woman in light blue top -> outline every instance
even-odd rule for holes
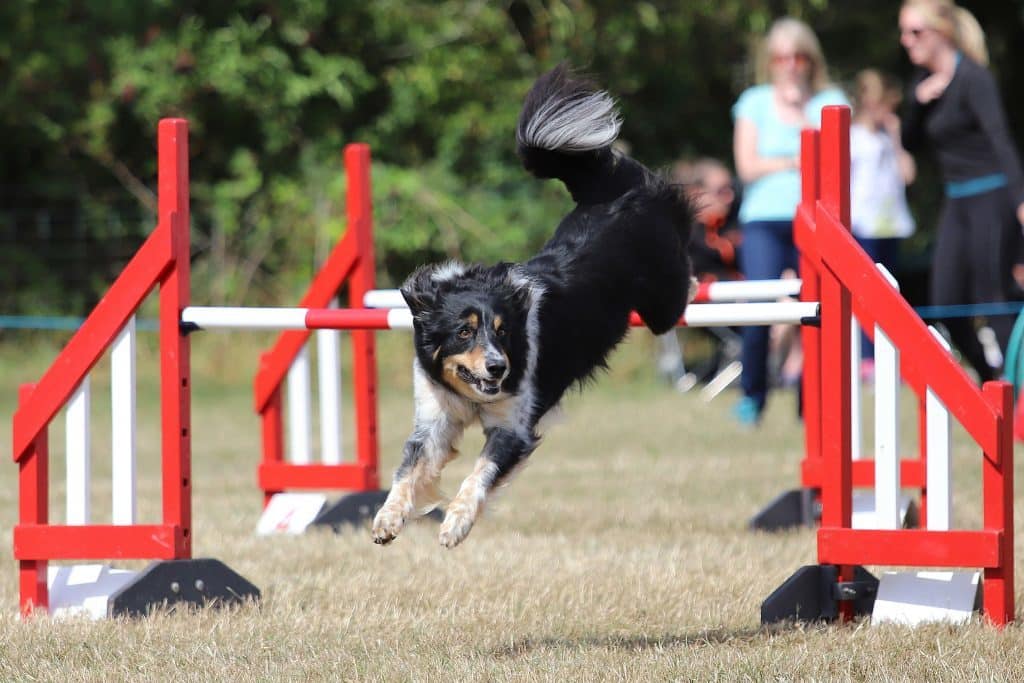
[[[801,129],[820,125],[821,109],[828,104],[849,104],[842,91],[830,84],[825,60],[817,37],[807,25],[793,18],[782,18],[773,23],[758,52],[756,63],[758,84],[745,90],[733,107],[735,165],[744,190],[739,216],[743,231],[740,264],[744,276],[749,279],[778,278],[785,269],[797,269],[797,253],[793,242],[792,223],[800,197],[799,152]],[[768,328],[752,327],[743,329],[742,384],[744,396],[733,412],[740,422],[750,425],[758,424],[768,393]]]

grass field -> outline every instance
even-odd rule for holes
[[[745,529],[750,516],[777,493],[796,484],[802,437],[791,394],[776,394],[761,430],[740,432],[727,417],[733,394],[705,405],[697,396],[676,394],[652,380],[650,336],[636,332],[597,384],[566,402],[564,418],[550,432],[528,467],[498,498],[464,544],[451,552],[440,547],[432,524],[416,523],[388,548],[371,544],[368,531],[267,538],[253,534],[262,501],[254,482],[259,449],[257,422],[251,410],[251,376],[262,338],[219,335],[197,336],[193,348],[194,555],[218,557],[262,588],[263,602],[233,610],[163,613],[135,621],[18,620],[16,566],[9,551],[16,514],[16,466],[8,459],[0,470],[0,619],[0,681],[179,681],[327,680],[331,681],[992,680],[1024,680],[1024,631],[1014,625],[1000,632],[977,622],[961,628],[933,626],[912,630],[867,624],[761,629],[759,603],[798,566],[815,561],[812,531],[756,534]],[[409,338],[398,334],[381,340],[382,470],[392,471],[411,419]],[[156,520],[159,503],[155,355],[144,347],[140,365],[140,505],[143,521]],[[56,351],[35,338],[0,346],[0,436],[8,443],[17,383],[37,379]],[[93,395],[95,520],[109,513],[109,414],[101,365]],[[955,459],[958,481],[955,518],[964,527],[978,526],[978,451],[956,431]],[[53,519],[61,519],[62,426],[51,430]],[[474,433],[444,479],[449,493],[469,470],[480,439]],[[909,400],[904,420],[908,450],[915,446]]]

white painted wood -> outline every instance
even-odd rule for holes
[[[899,395],[900,390],[899,351],[882,329],[876,325],[874,344],[875,374],[875,489],[877,518],[880,528],[895,529],[901,528],[900,502]]]
[[[89,417],[90,413],[90,376],[86,375],[67,403],[65,416],[66,466],[66,524],[71,525],[81,525],[88,524],[90,520],[90,452],[91,446]]]
[[[342,408],[340,350],[340,332],[335,330],[318,330],[316,334],[317,342],[318,391],[320,418],[320,441],[321,461],[326,464],[340,464],[342,460],[342,427],[341,412]],[[331,308],[337,308],[337,301],[331,301]]]
[[[303,308],[239,307],[205,307],[191,306],[184,309],[181,316],[182,322],[194,324],[201,328],[281,329],[306,329],[306,315],[309,309]]]
[[[887,571],[882,573],[872,615],[872,624],[891,623],[914,626],[936,622],[963,624],[971,618],[977,598],[980,581],[980,571],[933,571],[901,572]]]
[[[926,442],[927,464],[926,482],[928,494],[927,499],[927,529],[932,530],[948,530],[952,528],[952,505],[953,501],[951,473],[951,416],[943,403],[930,387],[926,390]],[[930,327],[932,334],[947,351],[951,349],[949,344],[936,328]]]
[[[413,318],[409,309],[396,308],[389,311],[387,316],[388,326],[391,329],[413,329]]]
[[[116,525],[130,525],[135,523],[137,506],[136,494],[136,320],[133,315],[111,346],[111,405],[112,427],[112,522]]]
[[[308,348],[303,346],[290,367],[287,377],[288,429],[288,461],[297,464],[308,464],[312,462],[311,441],[312,434],[310,373]]]
[[[263,511],[257,525],[257,535],[287,534],[301,534],[319,514],[326,504],[327,500],[325,494],[309,493],[280,493],[273,496]]]
[[[139,572],[131,570],[115,569],[106,565],[94,564],[72,565],[51,565],[47,569],[48,594],[49,600],[47,613],[54,618],[80,617],[85,616],[96,621],[107,617],[110,597],[124,588],[136,579]]]

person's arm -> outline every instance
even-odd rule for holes
[[[976,78],[971,80],[966,99],[967,103],[989,141],[992,149],[1003,172],[1007,177],[1009,189],[1016,207],[1024,207],[1024,178],[1014,142],[1009,132],[1000,95],[993,76],[987,69],[978,69]],[[1022,209],[1017,212],[1021,214]]]
[[[738,176],[744,184],[748,184],[766,175],[789,170],[795,170],[799,168],[799,157],[763,157],[759,155],[757,149],[758,133],[756,125],[753,121],[745,118],[737,118],[734,129],[734,158]]]
[[[925,145],[924,124],[925,105],[917,99],[916,89],[921,77],[915,79],[907,89],[901,120],[900,133],[900,139],[903,148],[909,152],[915,153],[921,151]]]

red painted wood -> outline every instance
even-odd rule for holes
[[[32,442],[19,463],[19,524],[48,524],[48,425],[44,425]],[[19,560],[19,601],[21,614],[26,617],[37,610],[46,611],[48,605],[47,562],[45,557],[38,560]],[[19,387],[19,404],[29,401],[35,385],[25,384]]]
[[[186,537],[182,528],[172,525],[85,525],[81,526],[33,524],[19,524],[13,529],[14,557],[20,560],[141,559],[178,559],[185,558],[190,539]]]
[[[817,534],[819,562],[823,564],[935,567],[998,567],[1002,564],[1004,539],[1001,530],[970,530],[932,531],[916,529],[890,530],[876,530],[822,527]],[[989,587],[986,580],[986,594]]]
[[[281,392],[280,388],[271,395],[270,400],[266,402],[264,409],[260,416],[262,431],[262,462],[263,466],[279,464],[284,462],[284,441]],[[261,486],[264,492],[264,506],[268,505],[272,497],[283,490]],[[261,357],[261,364],[266,361]]]
[[[170,233],[166,226],[158,226],[130,261],[114,283],[72,337],[37,384],[31,396],[18,408],[13,420],[13,459],[19,462],[39,433],[66,403],[78,385],[104,353],[139,305],[172,263]]]
[[[159,299],[160,308],[159,317],[162,447],[161,451],[163,528],[181,529],[182,544],[173,544],[175,558],[191,558],[191,469],[190,346],[189,337],[178,330],[181,313],[190,302],[190,233],[188,147],[188,123],[183,119],[165,119],[160,121],[158,129],[158,211],[160,226],[170,231],[174,267],[161,279]],[[144,552],[151,547],[147,540],[128,546]],[[142,553],[136,557],[149,557]]]
[[[349,305],[353,308],[362,308],[365,293],[375,288],[375,258],[373,242],[373,220],[370,178],[370,147],[364,144],[356,144],[346,147],[344,158],[348,180],[347,209],[349,223],[356,237],[359,257],[349,284]],[[374,332],[365,330],[352,332],[353,364],[353,389],[355,396],[355,412],[357,436],[356,459],[370,474],[369,484],[363,490],[379,488],[378,477],[378,384],[375,336]]]
[[[801,281],[800,301],[821,301],[820,264],[814,227],[814,210],[819,194],[818,166],[819,162],[819,133],[812,129],[804,129],[801,134],[801,202],[794,220],[794,241],[798,248],[800,256],[799,264]],[[802,462],[802,486],[820,490],[822,465],[821,436],[821,334],[819,328],[805,325],[801,329],[801,342],[804,353],[804,366],[801,380],[802,410],[804,429],[804,456]],[[809,467],[818,471],[817,478],[809,479],[805,472]]]
[[[272,348],[263,355],[266,360],[262,363],[254,381],[254,405],[257,413],[262,413],[272,394],[281,386],[294,359],[310,337],[310,331],[304,330],[282,331]],[[328,306],[358,261],[357,244],[351,230],[338,242],[300,302],[300,307],[321,308]]]
[[[310,309],[306,315],[305,322],[308,329],[376,330],[384,330],[389,329],[388,321],[389,309],[359,309]]]
[[[984,572],[984,610],[987,617],[996,625],[1004,625],[1013,620],[1015,615],[1014,577],[1013,456],[1012,416],[1013,412],[1012,386],[1006,382],[989,382],[984,385],[982,392],[986,401],[995,409],[999,417],[997,432],[997,453],[984,453],[983,466],[984,529],[1000,534],[1000,563],[996,566],[986,566]]]
[[[926,482],[926,473],[925,464],[920,458],[905,458],[900,460],[900,477],[901,485],[908,488],[923,488]],[[851,461],[851,476],[853,488],[869,488],[874,486],[875,462],[870,457]],[[824,474],[823,465],[820,458],[816,459],[805,459],[801,466],[802,480],[806,482],[814,482],[813,488],[820,487]]]
[[[260,488],[265,491],[282,491],[294,489],[328,490],[335,489],[362,491],[377,488],[375,470],[358,463],[344,463],[335,465],[315,464],[306,464],[300,465],[284,462],[262,462],[258,470],[258,480]]]

